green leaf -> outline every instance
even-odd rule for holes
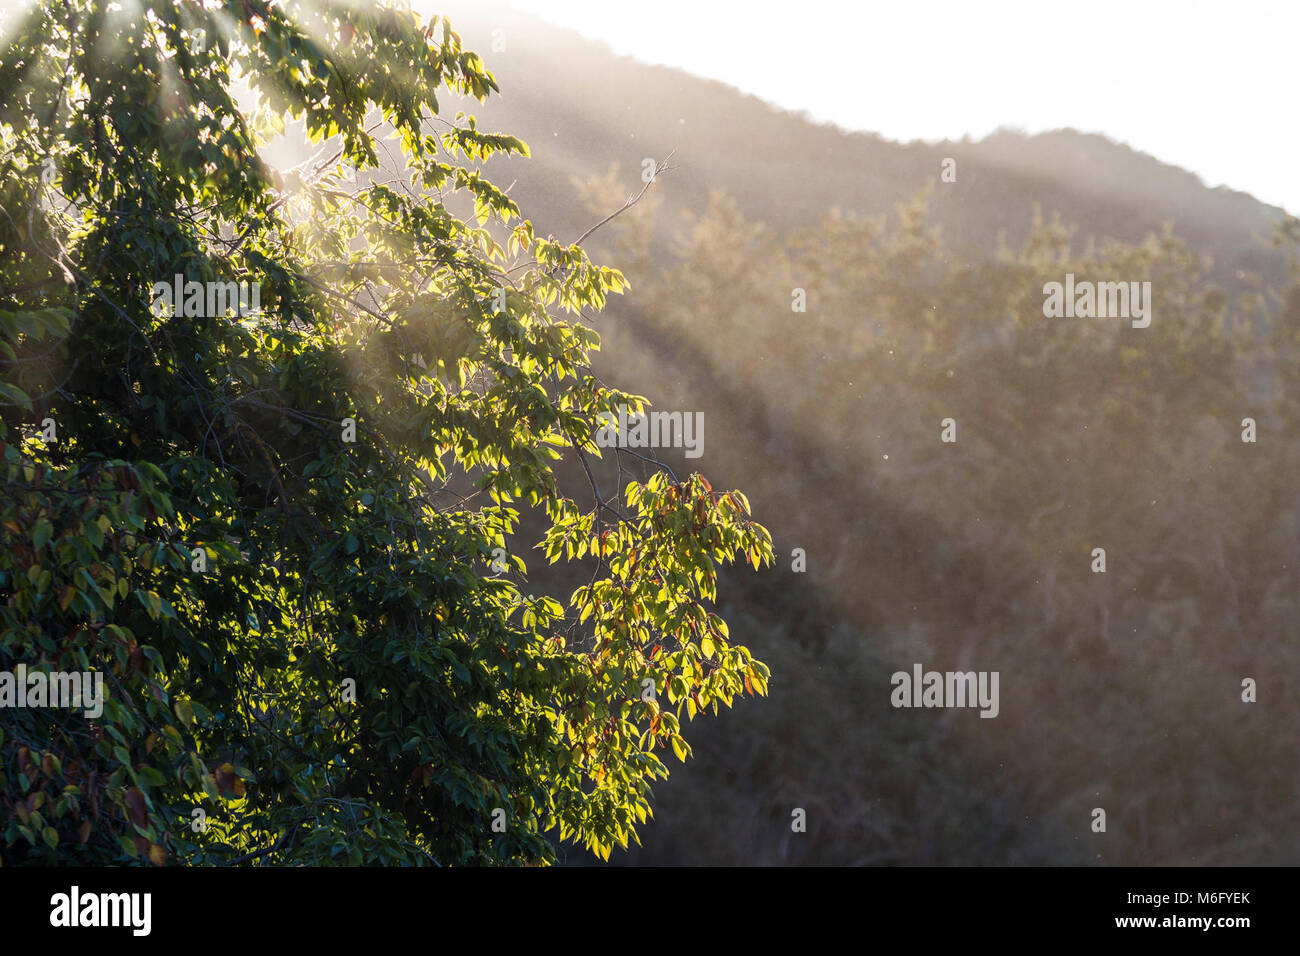
[[[52,536],[53,530],[51,522],[45,518],[41,518],[36,523],[33,529],[31,537],[32,543],[34,548],[39,551],[46,545]]]
[[[4,382],[0,382],[0,397],[9,403],[18,405],[30,412],[34,411],[34,407],[29,397],[26,392],[14,385]]]
[[[162,602],[160,596],[154,591],[144,591],[136,590],[137,597],[148,611],[150,618],[156,621],[160,616],[162,608]]]

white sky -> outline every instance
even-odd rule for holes
[[[795,0],[510,0],[510,5],[606,42],[614,51],[727,82],[767,100],[852,129],[870,130],[896,140],[981,137],[1004,125],[1036,132],[1063,127],[1101,133],[1198,174],[1211,186],[1225,184],[1300,214],[1300,0],[1090,0],[1085,4],[1055,0]]]

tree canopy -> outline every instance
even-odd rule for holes
[[[486,98],[495,79],[441,16],[426,23],[398,5],[252,0],[201,3],[64,1],[10,15],[0,66],[0,671],[102,672],[106,684],[102,716],[55,707],[0,707],[0,792],[6,812],[0,855],[6,863],[466,863],[554,861],[567,840],[603,856],[635,839],[668,754],[688,755],[680,718],[767,689],[768,672],[714,614],[718,566],[741,557],[756,568],[772,559],[771,540],[742,495],[593,439],[603,416],[648,402],[599,380],[590,365],[600,339],[584,319],[628,286],[622,273],[591,261],[581,246],[541,237],[483,170],[493,156],[528,153],[519,139],[478,129],[472,115],[442,116],[437,96]],[[297,169],[273,170],[259,153],[296,120],[320,151]],[[528,589],[529,544],[581,583],[573,589]],[[212,290],[255,290],[257,309],[213,308]]]

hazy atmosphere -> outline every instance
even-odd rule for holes
[[[1299,7],[1284,3],[906,4],[550,3],[33,1],[7,4],[0,36],[0,860],[8,867],[586,866],[1262,867],[1300,864],[1300,606],[1300,189],[1296,184]]]

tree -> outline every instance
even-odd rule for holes
[[[747,499],[652,461],[611,465],[593,439],[600,417],[647,401],[603,384],[589,368],[600,339],[581,319],[627,283],[576,246],[541,238],[482,170],[494,154],[527,154],[523,142],[439,117],[438,92],[484,98],[497,89],[492,76],[441,16],[424,25],[401,7],[241,0],[216,4],[71,0],[30,8],[9,25],[0,70],[0,672],[103,673],[103,715],[52,706],[0,708],[0,786],[6,811],[4,862],[305,862],[464,863],[553,861],[563,839],[607,857],[650,816],[650,783],[668,774],[660,753],[688,754],[678,716],[766,690],[768,673],[712,611],[718,562],[771,560],[770,535],[751,519]],[[527,593],[517,538],[540,516],[539,548],[585,581],[566,599]],[[322,148],[310,164],[281,174],[258,157],[290,117]],[[384,133],[401,146],[398,169],[380,162]],[[472,217],[453,213],[459,196],[472,200]]]

